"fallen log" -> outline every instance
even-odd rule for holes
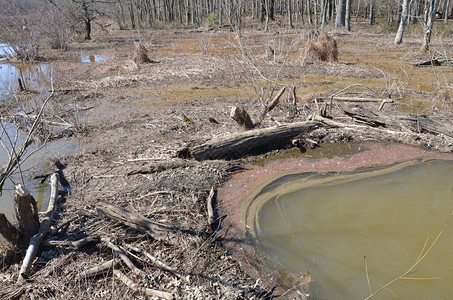
[[[425,115],[421,115],[389,111],[385,111],[373,110],[357,105],[355,106],[344,109],[345,114],[351,117],[355,120],[369,125],[375,127],[385,127],[383,128],[395,127],[408,130],[412,132],[421,133],[429,133],[437,135],[444,135],[453,138],[453,124],[443,123],[433,120]]]
[[[432,58],[432,59],[427,60],[423,61],[413,64],[413,66],[419,67],[428,66],[441,66],[442,64],[442,62],[440,60]]]
[[[130,211],[101,201],[97,206],[98,213],[106,217],[120,222],[127,226],[131,227],[140,231],[148,233],[152,238],[156,240],[163,241],[171,243],[176,243],[176,233],[178,229],[174,227],[167,226],[154,222],[138,214]]]
[[[169,300],[174,299],[174,296],[170,293],[162,291],[146,288],[141,287],[139,286],[135,283],[123,273],[122,272],[118,270],[114,270],[113,272],[115,276],[116,276],[127,286],[131,289],[136,292],[142,292],[149,296],[156,296],[165,299]]]
[[[144,279],[146,279],[146,273],[135,266],[132,262],[122,250],[108,239],[106,238],[102,238],[102,241],[117,254],[130,269],[137,275],[143,278]]]
[[[317,122],[308,121],[306,122],[299,122],[268,128],[251,130],[244,132],[232,134],[227,137],[215,138],[201,145],[193,147],[191,150],[192,157],[199,161],[208,160],[224,159],[226,160],[235,159],[251,155],[261,154],[273,150],[280,149],[288,145],[293,138],[305,132],[308,132],[324,126]]]
[[[46,240],[42,241],[41,245],[48,247],[54,246],[59,247],[70,248],[75,249],[79,249],[88,244],[98,243],[100,241],[99,237],[93,237],[89,236],[75,241],[59,240]]]
[[[334,96],[332,99],[336,101],[349,102],[381,102],[385,101],[387,103],[392,103],[394,102],[393,99],[385,98],[364,98],[358,97]]]
[[[149,253],[140,248],[132,246],[133,245],[126,244],[126,247],[135,252],[140,253],[144,255],[156,265],[160,268],[171,273],[180,279],[187,281],[189,281],[189,276],[185,277],[178,271],[172,268],[165,264]]]
[[[174,169],[184,167],[191,167],[196,165],[197,163],[193,161],[189,160],[181,159],[177,159],[173,158],[172,160],[157,162],[150,162],[134,170],[130,170],[127,174],[127,176],[135,175],[140,174],[150,174],[156,172],[163,171],[169,169]]]
[[[79,279],[84,278],[95,276],[102,274],[108,271],[118,264],[119,263],[118,259],[112,259],[110,260],[105,262],[101,264],[91,268],[83,272],[79,273],[78,277]]]
[[[58,187],[59,177],[57,173],[53,173],[51,177],[51,193],[48,207],[38,232],[32,237],[20,270],[18,280],[17,278],[17,283],[22,283],[27,279],[31,269],[32,264],[35,258],[41,242],[49,230],[54,213],[58,196]]]

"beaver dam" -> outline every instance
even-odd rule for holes
[[[299,294],[311,295],[306,299],[364,299],[377,290],[401,276],[372,299],[387,299],[395,297],[406,299],[443,299],[452,293],[453,275],[448,261],[453,249],[453,235],[451,224],[447,224],[453,211],[453,161],[432,159],[399,163],[384,167],[366,168],[344,173],[328,172],[324,173],[310,172],[279,176],[266,185],[256,188],[248,199],[242,203],[244,220],[271,268],[277,270],[281,278],[285,277],[289,288],[298,283],[295,288]]]

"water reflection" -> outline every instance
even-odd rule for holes
[[[107,60],[106,56],[102,55],[90,55],[81,58],[81,62],[86,63],[102,62]]]
[[[84,147],[78,141],[70,140],[56,140],[45,145],[39,144],[33,144],[28,148],[24,157],[31,153],[33,153],[26,161],[21,164],[20,169],[16,170],[9,180],[5,182],[2,195],[0,197],[0,212],[5,213],[8,219],[14,221],[14,209],[13,205],[14,193],[14,183],[18,181],[23,182],[38,202],[38,206],[43,208],[47,205],[50,193],[47,183],[43,182],[39,179],[33,179],[34,176],[43,172],[45,166],[44,164],[47,160],[75,153]],[[8,161],[9,157],[8,153],[12,150],[11,142],[13,142],[15,148],[20,147],[26,138],[26,135],[16,129],[18,128],[12,124],[2,123],[3,128],[0,128],[1,138],[2,141],[8,149],[8,152],[2,147],[0,151],[0,165],[2,166]]]
[[[310,184],[310,178],[297,179],[265,193],[253,200],[247,224],[254,226],[256,236],[265,254],[282,273],[288,272],[297,281],[302,274],[309,272],[316,288],[318,299],[363,299],[369,294],[364,265],[364,256],[366,256],[372,291],[377,289],[406,271],[419,256],[426,239],[430,237],[429,245],[443,227],[453,210],[453,161],[429,161],[395,166],[391,168],[358,174],[334,175],[316,179]],[[434,280],[400,280],[372,299],[388,299],[397,296],[402,299],[449,299],[453,291],[453,272],[450,267],[450,258],[453,251],[453,229],[450,224],[429,254],[415,269],[409,277],[418,278],[442,277]]]
[[[0,99],[19,90],[19,79],[25,89],[41,93],[49,91],[51,86],[51,67],[46,64],[24,64],[16,65],[5,63],[0,64]]]
[[[2,43],[0,43],[0,60],[4,60],[13,56],[14,55],[14,51],[11,47],[6,44]]]

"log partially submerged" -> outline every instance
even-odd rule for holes
[[[54,173],[51,177],[51,192],[49,204],[40,227],[38,233],[32,237],[20,270],[19,275],[17,282],[22,283],[28,276],[30,272],[32,264],[35,258],[41,242],[49,230],[54,213],[58,196],[58,187],[59,177],[57,173]]]
[[[192,148],[191,153],[194,158],[199,161],[205,160],[226,159],[226,160],[240,158],[250,155],[264,153],[273,150],[280,149],[288,145],[293,138],[303,133],[312,131],[324,126],[318,122],[306,121],[308,122],[297,122],[269,128],[257,129],[239,133],[231,134],[229,137],[215,138],[201,145]]]
[[[344,109],[345,114],[352,117],[356,121],[367,124],[374,127],[382,127],[386,128],[391,127],[396,127],[418,133],[429,133],[437,135],[444,135],[453,138],[453,125],[446,123],[442,123],[434,120],[425,115],[421,115],[389,111],[371,110],[358,105]]]
[[[127,226],[131,227],[140,231],[148,233],[153,239],[172,243],[176,243],[176,231],[179,229],[172,227],[163,225],[152,221],[136,213],[130,211],[126,209],[109,204],[101,201],[98,205],[97,208],[98,213],[108,218],[113,219],[122,223]]]

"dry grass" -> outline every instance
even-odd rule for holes
[[[153,61],[148,57],[147,52],[148,52],[145,46],[141,43],[138,43],[136,47],[133,59],[138,65],[148,63],[152,63]]]
[[[306,58],[310,58],[314,60],[333,63],[338,62],[338,48],[337,44],[336,39],[328,35],[326,31],[322,31],[317,42],[314,42],[308,39],[301,57]]]

